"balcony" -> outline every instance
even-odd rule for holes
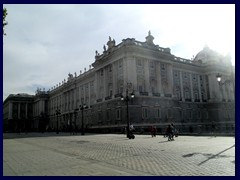
[[[172,97],[172,94],[166,94],[163,96],[168,97]]]
[[[116,99],[117,97],[121,97],[122,94],[120,93],[116,94],[114,96]]]
[[[102,102],[102,98],[98,99],[95,101],[99,102]]]
[[[160,97],[160,93],[153,93],[152,92],[153,96]]]
[[[105,97],[105,100],[109,100],[112,99],[112,96],[109,96]]]
[[[140,92],[140,95],[144,96],[148,96],[148,92]]]

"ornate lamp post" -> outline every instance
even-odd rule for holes
[[[223,82],[222,79],[222,75],[218,73],[216,76],[217,80],[219,84],[219,86],[220,86],[232,83],[233,85],[234,95],[234,99],[235,97],[235,91],[234,82],[233,81],[228,79]]]
[[[133,99],[135,96],[133,92],[129,95],[128,88],[126,90],[126,94],[125,98],[122,94],[121,96],[121,100],[126,102],[127,110],[127,114],[126,112],[127,118],[127,138],[130,138],[129,134],[130,136],[130,130],[129,125],[130,127],[129,114],[129,108],[128,110],[129,106],[128,108],[129,102],[129,101]],[[131,86],[131,83],[128,83],[128,87]]]
[[[80,109],[82,112],[82,120],[81,131],[81,135],[85,135],[84,128],[84,116],[83,115],[84,109],[87,109],[89,107],[85,104],[81,104],[83,105],[80,105]]]
[[[222,75],[218,73],[216,76],[217,80],[219,84],[219,86],[228,85],[226,84],[231,84],[232,83],[233,84],[234,96],[234,102],[235,100],[235,86],[233,80],[228,79],[224,81],[222,81]],[[228,105],[226,103],[225,109],[227,113],[229,119],[230,121],[230,117],[226,106]],[[223,95],[223,91],[221,91],[222,93],[222,97]]]
[[[56,110],[57,122],[57,129],[56,134],[59,134],[59,128],[58,125],[59,127],[58,116],[59,115],[61,114],[60,109],[58,109]]]

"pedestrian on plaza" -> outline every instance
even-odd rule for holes
[[[156,137],[157,130],[155,126],[151,126],[150,132],[151,130],[151,135],[152,137]]]
[[[168,141],[173,141],[174,140],[172,127],[170,123],[167,128],[167,133]]]
[[[132,139],[136,138],[135,137],[133,133],[134,129],[133,124],[130,124],[129,127],[129,137],[127,138]]]
[[[174,124],[172,122],[171,124],[172,132],[172,136],[173,136],[177,137],[178,135],[177,136],[178,133],[176,128]]]
[[[215,138],[216,136],[216,129],[217,129],[215,125],[213,123],[212,125],[212,133]]]

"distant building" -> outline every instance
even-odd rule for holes
[[[23,132],[31,127],[33,122],[33,101],[34,97],[35,96],[26,94],[22,93],[24,94],[18,94],[14,95],[12,94],[7,97],[4,102],[3,107],[3,124],[4,132],[8,131],[13,132],[19,132],[23,131]]]
[[[170,123],[174,123],[181,133],[206,133],[214,131],[224,133],[235,133],[235,71],[231,64],[230,57],[221,55],[206,46],[191,60],[178,57],[172,54],[170,48],[163,48],[153,43],[154,37],[149,33],[144,43],[131,38],[123,39],[121,43],[116,45],[115,40],[110,37],[101,54],[96,51],[95,62],[86,70],[82,73],[73,75],[69,73],[68,78],[55,86],[48,91],[38,90],[35,96],[31,96],[32,111],[31,128],[37,130],[40,123],[44,127],[54,130],[66,131],[73,127],[81,130],[83,120],[85,131],[106,132],[120,132],[127,123],[127,111],[129,114],[129,122],[133,124],[136,129],[146,129],[153,124],[158,128],[158,132],[164,133],[166,126]],[[4,118],[6,123],[5,127],[9,128],[16,128],[10,125],[14,118],[14,113],[10,107],[18,107],[18,111],[14,108],[18,115],[14,122],[19,121],[22,107],[9,105],[17,102],[9,96],[4,102],[4,109],[9,109],[8,113],[4,113]],[[128,102],[128,110],[126,102],[120,100],[122,95],[126,97],[126,89],[129,93],[134,93],[135,97]],[[86,104],[89,108],[80,110],[82,104]],[[217,80],[216,75],[221,75],[222,79],[220,83]],[[59,110],[61,114],[56,115],[56,110]],[[18,101],[22,104],[20,96]]]

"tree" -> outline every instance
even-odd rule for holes
[[[4,31],[5,26],[9,23],[8,22],[7,23],[5,19],[8,13],[7,14],[7,9],[5,8],[3,8],[3,35],[7,35],[6,34]]]

